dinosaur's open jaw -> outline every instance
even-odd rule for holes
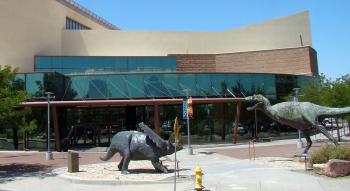
[[[258,103],[250,107],[247,107],[247,110],[250,111],[254,110],[258,107],[261,102]]]

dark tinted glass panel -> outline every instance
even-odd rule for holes
[[[109,97],[116,98],[131,98],[128,93],[128,91],[125,76],[119,75],[111,75],[107,78],[109,93]]]
[[[132,72],[176,72],[176,59],[172,57],[41,57],[36,57],[35,70],[38,71],[43,69],[47,69],[46,71],[62,72],[65,74],[84,74],[107,73]]]
[[[143,75],[129,75],[127,76],[126,77],[128,90],[129,96],[134,97],[146,97],[146,95],[144,89]]]
[[[197,81],[196,85],[197,89],[197,94],[202,96],[211,95],[212,90],[211,85],[211,78],[210,74],[197,74],[196,77]]]
[[[230,97],[232,96],[228,89],[237,97],[241,97],[256,94],[263,94],[272,99],[280,99],[289,94],[294,87],[300,87],[302,83],[314,79],[311,77],[304,77],[300,78],[295,76],[290,76],[263,74],[130,74],[126,75],[99,75],[73,76],[67,77],[66,88],[60,88],[65,90],[60,93],[68,92],[71,98],[76,99],[105,99],[116,98],[121,99],[144,98],[173,97],[186,96],[186,88],[190,96],[199,97],[213,96],[218,97],[223,96]],[[41,84],[45,80],[44,87],[50,87],[46,81],[51,81],[54,79],[64,79],[57,77],[53,78],[44,76],[41,74],[30,75],[26,81],[28,91],[34,95],[36,92],[40,92]],[[55,89],[59,89],[62,85],[63,80],[56,84]],[[68,99],[69,95],[64,97]],[[55,90],[58,95],[59,91]]]
[[[297,76],[285,75],[276,75],[276,87],[277,99],[279,100],[283,100],[283,98],[287,96],[291,93],[292,93],[293,89],[294,88],[298,87]]]
[[[82,24],[69,18],[66,18],[66,29],[71,30],[82,30],[85,29],[83,30],[91,29]]]
[[[12,85],[15,89],[20,90],[25,90],[25,74],[16,74],[16,75],[13,82],[12,81]]]
[[[70,80],[71,88],[76,92],[76,96],[73,97],[76,99],[83,99],[88,98],[89,84],[89,78],[86,76],[77,76],[75,77],[71,77]]]
[[[173,97],[179,96],[183,94],[183,92],[179,92],[180,90],[179,91],[178,75],[176,74],[163,74],[163,86],[165,91],[169,93],[169,94],[175,96]]]
[[[225,80],[225,74],[211,74],[211,86],[212,92],[211,90],[212,95],[219,96],[224,95],[226,91],[227,85],[226,81]]]
[[[99,99],[106,99],[110,96],[107,96],[110,94],[108,90],[108,84],[107,86],[108,81],[105,79],[109,76],[89,76],[88,88],[87,95],[88,98]]]
[[[145,92],[147,96],[152,97],[171,97],[172,95],[166,92],[167,91],[163,88],[161,75],[145,75],[144,78]]]
[[[196,83],[195,74],[181,74],[183,75],[179,75],[179,86],[177,87],[181,88],[179,90],[180,95],[186,96],[188,94],[190,96],[196,96],[197,94],[196,89]]]
[[[43,80],[44,74],[40,73],[38,74],[27,74],[26,79],[26,91],[30,93],[31,95],[36,96],[42,96],[43,94],[43,89],[41,88],[43,85]]]

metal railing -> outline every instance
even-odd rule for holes
[[[109,29],[114,30],[119,30],[121,29],[117,27],[101,17],[97,15],[91,11],[84,7],[79,4],[73,0],[57,0],[55,1],[59,2],[67,7],[68,7],[80,13],[85,16],[86,16],[96,22],[105,26]]]

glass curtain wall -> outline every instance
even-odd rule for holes
[[[36,56],[35,59],[35,72],[57,72],[63,74],[84,74],[115,73],[130,72],[128,73],[137,72],[176,72],[176,57],[80,57],[76,56],[76,57],[69,56],[65,57],[43,56]]]
[[[298,87],[303,83],[311,79],[311,77],[300,78],[296,76],[282,76],[270,74],[226,74],[210,73],[202,74],[198,73],[192,74],[183,74],[169,73],[163,74],[136,74],[114,75],[79,75],[70,76],[67,80],[66,85],[70,91],[74,96],[70,97],[66,96],[65,99],[119,99],[142,98],[167,98],[180,97],[188,95],[194,97],[232,97],[231,92],[237,97],[243,97],[254,94],[263,94],[270,99],[277,99],[281,100],[284,96],[288,95],[294,87]]]

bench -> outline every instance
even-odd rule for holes
[[[272,137],[263,137],[258,139],[261,140],[263,142],[267,141],[268,142],[272,142]]]

